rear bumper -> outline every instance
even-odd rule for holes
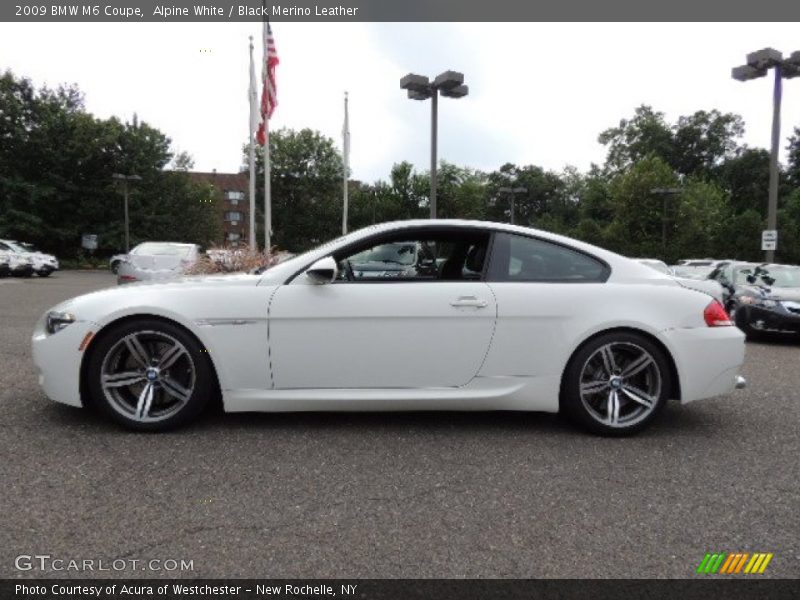
[[[659,337],[673,356],[680,384],[681,400],[684,404],[693,401],[729,393],[741,384],[739,373],[745,354],[744,335],[737,327],[709,327],[703,328],[673,329],[662,332]]]

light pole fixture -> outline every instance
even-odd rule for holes
[[[125,242],[125,252],[129,253],[130,248],[129,231],[129,222],[128,183],[141,181],[141,177],[137,175],[125,175],[116,173],[111,176],[116,181],[121,181],[123,185],[124,207]]]
[[[662,251],[666,253],[667,222],[668,222],[667,215],[667,210],[668,198],[672,196],[673,197],[681,194],[683,190],[680,188],[655,188],[650,190],[651,194],[662,196],[663,200],[662,211]]]
[[[502,194],[507,194],[510,198],[510,223],[513,224],[515,223],[515,199],[517,194],[524,194],[528,192],[527,188],[523,187],[500,187],[498,191]]]
[[[430,218],[435,219],[437,212],[436,198],[437,184],[437,140],[438,118],[438,94],[450,98],[460,98],[469,94],[468,86],[463,84],[464,78],[462,73],[449,70],[440,74],[431,82],[428,77],[415,74],[409,74],[400,79],[400,88],[406,90],[409,98],[415,100],[422,100],[431,99],[431,167],[430,202]]]
[[[747,64],[732,69],[732,77],[739,81],[746,81],[767,76],[768,69],[774,69],[773,102],[772,135],[768,203],[768,220],[767,229],[772,230],[777,230],[777,204],[779,171],[778,166],[778,158],[780,139],[780,119],[782,92],[782,79],[788,79],[800,76],[800,51],[795,51],[789,57],[784,58],[781,52],[771,48],[766,48],[749,54],[746,58]],[[765,256],[765,262],[774,262],[774,250],[767,250]]]

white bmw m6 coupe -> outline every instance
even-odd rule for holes
[[[90,293],[58,305],[41,317],[33,335],[33,355],[46,396],[67,405],[95,407],[131,430],[161,430],[187,423],[212,401],[220,400],[226,411],[505,410],[561,412],[596,434],[625,435],[649,426],[670,398],[685,403],[730,392],[745,383],[738,373],[744,357],[744,338],[716,300],[630,259],[572,239],[524,227],[476,221],[429,220],[388,223],[354,232],[260,273],[187,278],[167,283],[142,283]]]

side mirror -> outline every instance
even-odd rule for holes
[[[338,269],[336,261],[332,257],[328,256],[317,261],[308,268],[305,273],[308,278],[315,284],[325,284],[334,282],[338,275]]]

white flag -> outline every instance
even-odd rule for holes
[[[257,131],[259,124],[260,117],[259,112],[255,68],[251,43],[250,60],[250,81],[248,93],[250,105],[250,130],[253,134]]]

